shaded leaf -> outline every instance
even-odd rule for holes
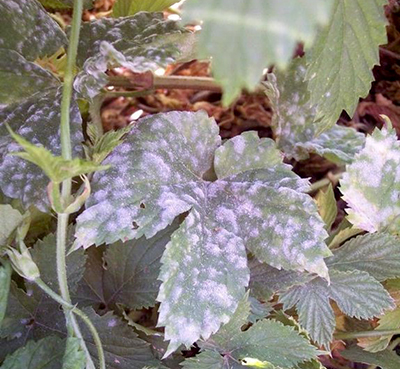
[[[254,323],[259,320],[267,317],[269,314],[273,309],[273,305],[270,303],[263,303],[259,301],[255,298],[253,297],[249,297],[250,305],[250,314],[248,318],[249,322]]]
[[[20,101],[37,93],[42,93],[49,89],[58,87],[61,83],[51,73],[38,65],[28,61],[16,51],[4,49],[1,49],[0,56],[0,104],[8,104]]]
[[[4,246],[6,244],[9,237],[12,233],[20,224],[23,220],[23,217],[21,213],[10,205],[0,204],[0,222],[1,226],[0,231],[0,246]]]
[[[358,345],[362,347],[367,351],[372,352],[378,352],[386,349],[391,341],[394,335],[385,336],[372,337],[360,339]],[[397,330],[400,326],[400,309],[396,308],[395,310],[386,312],[383,316],[381,316],[376,330]]]
[[[12,269],[10,263],[7,262],[2,265],[0,263],[0,319],[0,328],[6,312],[7,307],[8,299],[8,297],[10,288]]]
[[[134,72],[142,72],[156,69],[161,66],[165,66],[177,60],[181,52],[186,46],[187,39],[190,35],[174,21],[163,19],[162,14],[142,12],[134,16],[115,19],[111,18],[106,18],[82,24],[81,35],[78,51],[77,64],[83,65],[83,69],[78,75],[74,83],[75,89],[89,99],[94,98],[108,81],[106,70],[113,67],[122,66],[127,68]]]
[[[95,326],[98,332],[104,349],[107,369],[141,369],[147,365],[152,365],[157,366],[161,363],[154,359],[153,355],[150,349],[150,345],[144,341],[138,338],[137,334],[124,322],[118,317],[109,312],[102,316],[96,315],[92,309],[87,309],[86,313]],[[82,332],[92,357],[97,357],[97,351],[92,338],[86,327],[82,325]]]
[[[46,190],[49,181],[45,174],[35,165],[15,156],[6,154],[21,149],[8,133],[6,127],[6,123],[18,134],[36,146],[42,146],[50,150],[52,154],[57,156],[61,155],[61,149],[59,129],[60,119],[61,90],[54,89],[42,94],[35,95],[22,103],[10,105],[0,111],[0,187],[6,196],[20,199],[26,208],[33,204],[37,206],[41,211],[49,211],[49,205]],[[78,156],[81,152],[80,142],[82,141],[81,124],[82,120],[77,104],[72,102],[70,113],[71,117],[71,143],[74,156]]]
[[[55,156],[47,149],[41,146],[35,146],[21,136],[10,130],[10,134],[15,141],[25,150],[21,152],[11,152],[10,154],[20,157],[40,167],[53,183],[59,184],[65,180],[84,174],[91,173],[95,171],[108,169],[107,167],[96,164],[92,162],[77,158],[70,160],[66,160],[59,156]]]
[[[347,203],[349,207],[346,211],[348,215],[348,220],[357,228],[370,232],[383,231],[387,229],[391,232],[398,233],[400,228],[400,145],[395,131],[390,123],[381,130],[376,128],[372,134],[367,137],[365,147],[356,155],[353,163],[349,165],[340,182],[340,189],[343,194],[343,198]]]
[[[164,10],[178,1],[176,0],[117,0],[113,7],[113,13],[112,13],[114,17],[123,17],[133,15],[141,11],[154,12],[158,12]]]
[[[143,237],[138,240],[129,241],[124,243],[120,241],[107,247],[104,255],[95,250],[90,249],[85,275],[73,300],[81,305],[88,306],[95,304],[103,304],[104,308],[111,309],[115,308],[116,304],[122,304],[132,309],[154,306],[160,283],[157,279],[161,265],[160,260],[171,235],[177,229],[177,224],[173,224],[150,239]],[[76,250],[72,255],[80,250]]]
[[[315,357],[318,352],[315,347],[311,345],[307,339],[297,333],[293,327],[285,326],[279,322],[272,320],[260,320],[244,332],[240,328],[247,322],[250,311],[250,306],[246,296],[240,301],[237,309],[230,321],[206,342],[202,346],[205,351],[199,355],[194,359],[189,359],[182,364],[186,368],[208,368],[209,363],[214,363],[219,365],[218,367],[226,369],[231,368],[243,368],[255,363],[262,363],[267,368],[281,368],[292,367],[300,363]],[[285,345],[292,348],[290,351],[286,350]],[[222,355],[221,359],[217,360],[218,355]]]
[[[398,369],[400,365],[400,359],[398,355],[393,351],[389,350],[382,351],[378,353],[371,353],[367,352],[356,346],[354,346],[340,352],[340,355],[349,360],[353,362],[359,362],[373,365],[381,367],[383,369]]]
[[[240,364],[236,364],[236,366],[232,366],[222,357],[220,353],[213,351],[206,350],[200,353],[194,357],[186,359],[182,364],[184,369],[225,369],[230,368],[234,369],[242,367]],[[235,363],[232,364],[235,365]]]
[[[323,127],[332,127],[344,109],[352,117],[360,97],[365,97],[368,93],[373,79],[372,68],[379,63],[379,52],[378,45],[387,43],[386,32],[386,21],[383,7],[387,0],[335,0],[329,25],[320,32],[311,51],[306,79],[309,81],[310,101],[317,106],[317,117],[322,119]]]
[[[323,241],[326,235],[322,222],[310,197],[303,193],[309,184],[290,171],[291,167],[282,163],[266,162],[261,170],[258,157],[250,161],[252,151],[250,143],[259,140],[254,132],[248,132],[217,149],[220,142],[217,125],[203,113],[172,112],[142,119],[123,143],[117,147],[104,163],[116,164],[102,176],[93,177],[93,194],[87,203],[87,208],[78,218],[75,247],[114,242],[118,239],[126,240],[142,236],[151,237],[172,222],[175,217],[189,211],[185,220],[173,235],[162,258],[163,266],[159,277],[163,282],[157,299],[161,302],[159,324],[166,325],[166,339],[171,339],[169,353],[183,343],[188,346],[201,336],[205,339],[233,314],[249,280],[245,245],[260,259],[275,266],[298,270],[308,270],[325,277],[327,270],[322,257],[330,254]],[[246,165],[241,165],[235,173],[224,168],[219,156],[236,148],[242,150]],[[214,182],[204,181],[203,176],[211,168],[216,148],[217,172],[231,174]],[[259,145],[260,157],[264,157],[264,151],[273,151],[269,156],[276,157],[276,149],[269,139],[262,139]],[[293,236],[289,239],[282,236],[287,233]]]
[[[275,293],[279,291],[283,291],[295,285],[301,285],[311,280],[314,276],[304,273],[284,270],[284,269],[279,270],[267,264],[261,263],[253,257],[249,262],[250,274],[250,281],[249,285],[251,293],[256,297],[262,300],[269,300],[273,295]]]
[[[0,48],[14,50],[23,56],[28,60],[32,61],[39,57],[52,54],[57,51],[60,47],[66,44],[67,40],[66,36],[57,23],[53,20],[36,0],[23,1],[17,0],[2,0],[0,3],[0,16],[1,20],[0,27]]]
[[[334,250],[334,255],[326,260],[328,267],[343,271],[347,271],[358,270],[367,272],[377,280],[382,281],[400,276],[400,242],[398,238],[384,233],[377,233],[375,234],[367,234],[359,236],[350,240],[338,249]]]
[[[290,308],[296,305],[299,315],[299,322],[310,334],[311,338],[325,347],[329,347],[335,325],[334,314],[328,299],[334,300],[342,311],[346,314],[352,317],[366,319],[381,315],[387,309],[393,308],[393,300],[383,286],[366,272],[354,270],[349,272],[343,272],[330,269],[330,277],[331,281],[330,285],[325,281],[318,277],[312,281],[302,286],[296,286],[285,292],[280,296],[280,300],[284,305],[285,310]]]
[[[329,184],[326,191],[322,190],[319,191],[316,197],[316,201],[318,206],[319,212],[326,225],[326,229],[330,230],[336,218],[338,212],[337,207],[335,196],[333,191],[332,184]]]
[[[274,112],[272,120],[272,126],[279,146],[288,158],[293,158],[297,161],[307,159],[312,152],[338,163],[350,163],[357,152],[363,147],[365,139],[364,135],[351,128],[340,126],[331,127],[327,130],[322,121],[317,118],[317,106],[309,102],[310,96],[307,88],[307,84],[304,80],[306,72],[306,57],[293,59],[285,73],[279,70],[273,74],[268,74],[268,81],[264,83],[267,95],[270,99]]]
[[[30,250],[33,260],[40,270],[41,278],[49,287],[56,291],[59,289],[58,284],[56,264],[56,234],[54,233],[48,235],[41,240],[38,240],[32,249]],[[70,292],[75,292],[78,286],[78,282],[82,279],[85,269],[85,263],[87,258],[85,254],[82,250],[78,250],[66,256],[66,262],[67,278]],[[74,237],[74,227],[70,226],[67,232],[67,245],[72,244]]]
[[[81,347],[81,340],[75,337],[68,337],[66,340],[66,345],[65,352],[63,358],[63,364],[62,369],[86,369],[86,356],[84,352]]]
[[[18,349],[11,355],[6,358],[0,368],[3,369],[60,369],[62,365],[65,341],[56,336],[49,336],[35,342],[32,340],[28,341],[26,345]]]
[[[193,0],[185,3],[183,15],[185,20],[196,20],[203,21],[202,30],[199,36],[199,58],[205,58],[212,57],[212,68],[214,76],[224,89],[223,100],[225,104],[231,103],[240,93],[242,88],[253,90],[262,77],[263,69],[273,64],[284,67],[288,64],[298,41],[312,42],[318,24],[327,24],[331,1],[319,1],[318,3],[307,1],[290,0],[283,3],[278,0],[271,0],[267,2],[260,0]],[[243,57],[250,54],[252,57]],[[299,18],[298,14],[304,15]]]

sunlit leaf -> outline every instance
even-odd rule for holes
[[[112,13],[114,17],[123,17],[133,15],[141,11],[153,12],[157,12],[162,11],[177,2],[179,0],[117,0],[113,7],[113,13]]]
[[[323,241],[326,236],[323,223],[311,198],[302,191],[308,190],[308,182],[295,175],[290,166],[283,163],[272,140],[258,138],[254,132],[247,132],[229,141],[221,148],[217,125],[203,113],[172,112],[142,119],[126,139],[103,163],[113,165],[104,175],[95,175],[92,184],[93,191],[86,210],[79,216],[75,247],[114,242],[119,239],[124,241],[142,236],[151,237],[172,222],[177,215],[189,212],[179,229],[174,232],[162,258],[163,265],[159,277],[163,282],[157,299],[161,302],[159,325],[166,325],[165,338],[170,341],[169,354],[182,343],[189,346],[201,336],[205,339],[218,330],[221,323],[228,321],[244,291],[249,279],[245,246],[259,259],[276,267],[302,271],[307,270],[325,277],[327,270],[322,257],[331,255]],[[215,151],[215,171],[220,178],[213,183],[202,179],[212,166]],[[235,158],[239,159],[237,167],[232,166]],[[224,162],[223,157],[231,157],[231,161]]]
[[[203,21],[202,30],[199,36],[199,57],[204,58],[212,57],[212,68],[214,76],[224,89],[223,100],[225,104],[231,103],[240,93],[243,88],[253,90],[262,77],[263,69],[273,64],[284,67],[288,64],[298,41],[312,42],[316,32],[316,25],[327,24],[332,1],[326,0],[317,2],[306,0],[289,0],[284,2],[277,0],[227,0],[191,0],[184,4],[183,12],[184,20],[189,21],[197,20]]]
[[[81,347],[81,339],[74,337],[67,337],[66,344],[65,352],[63,358],[63,364],[62,369],[86,369],[86,356],[84,352]]]
[[[395,233],[400,233],[400,143],[397,139],[396,130],[389,124],[380,130],[376,128],[371,136],[367,136],[365,148],[356,155],[353,163],[349,165],[340,182],[340,189],[343,194],[343,198],[347,203],[349,207],[346,211],[348,215],[348,220],[357,228],[372,232],[388,230]]]
[[[329,25],[319,33],[308,60],[309,64],[306,78],[309,82],[309,88],[311,99],[311,103],[317,105],[317,117],[321,118],[323,127],[331,127],[335,124],[344,109],[352,117],[360,97],[365,97],[369,92],[373,79],[372,68],[379,63],[379,50],[378,46],[387,42],[386,31],[386,22],[383,6],[387,3],[386,0],[335,0]]]
[[[6,244],[7,240],[12,233],[19,225],[23,221],[23,217],[21,213],[10,205],[0,204],[0,222],[1,226],[0,231],[0,246],[4,246]]]
[[[8,297],[10,288],[12,269],[10,263],[6,263],[3,265],[0,264],[0,287],[1,285],[0,292],[0,328],[6,312],[7,307],[8,299]]]
[[[337,206],[335,197],[332,186],[330,183],[326,190],[322,190],[317,194],[316,199],[320,215],[324,221],[328,230],[331,229],[332,225],[336,219],[337,213]]]
[[[396,237],[383,233],[377,233],[375,234],[367,234],[359,236],[350,240],[338,249],[334,250],[334,255],[326,260],[328,267],[343,271],[350,271],[355,269],[367,272],[377,280],[382,281],[400,276],[400,240]]]

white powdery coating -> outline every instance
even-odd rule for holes
[[[354,161],[348,168],[341,181],[341,190],[343,194],[343,198],[349,206],[347,210],[349,221],[358,228],[371,232],[375,232],[391,224],[400,214],[400,202],[398,197],[400,189],[400,146],[395,131],[391,128],[383,128],[380,132],[377,128],[371,136],[367,137],[365,147],[356,156]]]

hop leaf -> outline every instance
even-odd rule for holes
[[[348,203],[348,220],[356,227],[371,232],[388,230],[395,233],[399,233],[400,227],[400,145],[395,131],[390,123],[381,130],[376,128],[371,136],[367,136],[365,148],[356,155],[353,163],[349,166],[340,183],[340,189],[343,194],[343,199]]]
[[[327,270],[322,257],[331,255],[323,241],[327,235],[312,198],[302,192],[308,190],[308,182],[299,178],[284,164],[272,140],[258,138],[254,132],[245,133],[221,145],[217,126],[204,112],[192,113],[171,112],[142,119],[123,143],[105,160],[105,164],[116,164],[102,176],[94,176],[92,187],[93,192],[87,203],[87,208],[78,218],[75,247],[114,242],[119,239],[124,241],[142,236],[151,237],[171,223],[177,215],[189,212],[179,229],[173,233],[162,258],[162,267],[159,278],[163,281],[158,297],[161,302],[159,324],[166,326],[166,339],[170,340],[169,354],[182,343],[189,346],[201,336],[207,338],[233,314],[249,280],[246,252],[246,247],[260,260],[278,268],[286,268],[300,271],[307,270],[325,277]],[[214,183],[203,179],[213,165],[218,178]]]

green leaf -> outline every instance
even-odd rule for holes
[[[280,296],[280,300],[284,305],[285,310],[290,308],[296,305],[299,313],[299,322],[310,334],[311,338],[320,344],[328,348],[331,340],[335,325],[334,314],[328,299],[334,300],[342,311],[346,314],[352,317],[366,319],[381,315],[387,309],[393,308],[393,300],[383,286],[366,272],[356,270],[345,272],[330,269],[330,285],[319,277],[308,283],[302,286],[296,286],[285,292]]]
[[[74,337],[68,337],[66,341],[66,347],[63,359],[63,364],[62,369],[86,369],[86,356],[84,352],[81,347],[81,339]]]
[[[328,26],[320,32],[311,51],[306,79],[309,83],[310,99],[311,103],[317,105],[317,117],[322,119],[323,126],[332,128],[344,109],[352,117],[360,97],[365,97],[368,93],[372,82],[374,78],[372,72],[373,66],[379,63],[379,51],[378,46],[387,42],[386,31],[386,20],[383,7],[387,0],[335,0],[332,15]]]
[[[371,353],[367,352],[356,346],[340,351],[340,355],[349,360],[354,362],[358,362],[378,366],[382,369],[398,369],[400,365],[400,358],[394,351],[388,350],[382,351],[378,353]]]
[[[293,327],[285,326],[279,322],[271,320],[261,320],[256,323],[247,330],[242,332],[241,327],[247,322],[250,311],[250,307],[247,296],[240,301],[237,309],[230,321],[206,342],[202,346],[205,351],[193,359],[187,360],[183,363],[184,368],[202,369],[203,368],[208,369],[210,365],[215,363],[216,367],[225,369],[232,368],[243,368],[254,362],[263,363],[265,368],[290,368],[298,364],[311,359],[315,357],[318,352],[315,347],[311,345],[307,339],[297,333]],[[290,351],[286,350],[285,345],[292,348]],[[220,357],[218,361],[218,354]]]
[[[259,299],[267,301],[277,292],[286,290],[290,287],[303,284],[311,280],[314,276],[304,273],[289,271],[283,269],[279,270],[265,263],[260,263],[257,259],[253,258],[249,260],[250,276],[250,281],[249,286],[252,294]]]
[[[225,360],[221,354],[215,351],[211,351],[207,350],[202,352],[194,357],[185,360],[182,364],[184,369],[226,369],[230,368],[235,369],[243,367],[239,364],[235,363],[229,363]]]
[[[400,144],[397,138],[396,132],[390,124],[380,130],[376,128],[371,136],[367,136],[365,148],[356,155],[353,163],[349,165],[340,182],[340,189],[343,194],[343,198],[347,203],[349,207],[346,211],[348,215],[348,220],[357,228],[372,232],[388,230],[395,233],[400,233]]]
[[[61,10],[68,9],[73,7],[74,0],[39,0],[40,3],[45,7],[51,9]],[[93,0],[83,0],[83,5],[84,9],[89,9],[93,7]]]
[[[10,205],[0,204],[0,222],[1,226],[0,233],[0,246],[5,246],[9,237],[12,233],[20,224],[23,220],[23,217],[21,213]]]
[[[74,83],[75,89],[88,99],[93,98],[108,83],[107,69],[119,66],[125,67],[135,72],[142,72],[156,69],[174,62],[186,48],[190,34],[173,21],[163,19],[162,14],[142,12],[134,16],[121,18],[106,18],[82,24],[81,35],[78,51],[77,64],[83,65],[83,69],[77,76]]]
[[[29,339],[39,339],[55,333],[64,338],[67,337],[64,314],[55,301],[47,296],[34,285],[26,283],[27,292],[20,289],[12,282],[8,309],[4,323],[0,330],[0,337],[8,337],[8,341],[2,340],[0,347],[0,359],[7,352],[13,351],[17,345],[21,346]],[[141,369],[147,364],[157,363],[153,358],[149,345],[137,337],[136,333],[124,322],[110,312],[100,317],[91,309],[87,309],[86,313],[98,331],[105,353],[107,369]],[[97,358],[97,350],[92,337],[86,326],[82,325],[81,330],[87,346],[92,356]]]
[[[30,249],[33,260],[40,270],[41,278],[47,285],[55,291],[59,289],[58,284],[56,264],[56,234],[54,233],[48,235],[41,240],[38,240],[32,249]],[[87,258],[83,250],[78,250],[66,256],[67,267],[66,265],[67,273],[67,278],[70,292],[76,292],[78,285],[84,274],[85,270],[85,263]],[[71,245],[74,239],[74,227],[70,226],[67,232],[67,245]]]
[[[337,211],[337,206],[335,197],[332,186],[330,183],[326,190],[327,191],[320,190],[316,197],[316,201],[318,206],[319,212],[326,225],[326,229],[330,230],[336,218],[338,210]]]
[[[20,101],[37,93],[42,93],[49,89],[58,87],[60,84],[59,80],[56,78],[48,71],[36,64],[28,61],[17,52],[12,50],[2,49],[0,55],[0,104],[8,104]]]
[[[371,337],[367,339],[363,339],[359,345],[363,347],[366,351],[373,352],[378,352],[386,349],[390,343],[394,335],[385,336]],[[383,316],[381,316],[376,330],[397,330],[400,326],[400,308],[396,308],[395,310],[386,312]]]
[[[54,156],[50,151],[43,147],[32,144],[21,136],[15,133],[10,128],[9,130],[10,134],[15,141],[25,150],[21,152],[11,152],[11,154],[24,159],[40,167],[53,183],[59,184],[65,180],[71,178],[84,174],[91,173],[95,171],[108,169],[106,166],[101,166],[92,162],[77,158],[70,160],[66,160],[59,156]]]
[[[351,128],[336,126],[327,130],[322,121],[317,118],[317,106],[310,103],[310,95],[307,88],[307,84],[304,80],[306,72],[306,57],[293,59],[285,73],[279,70],[273,74],[268,74],[268,81],[263,83],[266,87],[266,93],[272,104],[274,115],[271,123],[279,146],[284,152],[286,157],[296,159],[297,161],[307,159],[310,153],[315,153],[337,163],[348,163],[352,161],[355,154],[364,146],[365,136]]]
[[[95,326],[99,334],[105,354],[107,369],[141,369],[148,365],[158,367],[160,362],[154,359],[149,344],[139,338],[132,328],[111,312],[106,313],[102,316],[96,315],[92,309],[86,309],[86,313]],[[86,326],[83,326],[82,332],[92,357],[97,357],[97,351],[92,338]]]
[[[12,270],[10,263],[7,262],[2,265],[0,265],[0,287],[1,285],[0,292],[0,328],[2,325],[2,323],[6,312],[10,287]]]
[[[8,133],[6,127],[6,123],[18,134],[36,146],[42,146],[50,150],[56,156],[61,155],[61,148],[59,130],[61,95],[61,90],[54,89],[42,94],[37,94],[21,103],[12,104],[0,110],[0,188],[7,197],[20,199],[25,209],[34,204],[43,212],[49,212],[49,205],[46,190],[49,181],[45,174],[35,165],[8,153],[21,149]],[[77,104],[72,102],[70,114],[71,124],[71,140],[73,155],[78,157],[82,152],[80,143],[83,139],[81,129],[82,120]]]
[[[284,67],[288,64],[298,41],[312,42],[316,32],[316,25],[327,24],[331,1],[326,0],[317,2],[291,0],[283,2],[276,0],[265,1],[261,0],[192,0],[185,3],[183,15],[185,20],[191,20],[195,19],[203,21],[202,30],[199,36],[199,58],[205,58],[212,57],[212,67],[214,76],[224,89],[223,100],[225,104],[231,103],[240,93],[242,88],[253,90],[260,80],[262,76],[263,69],[273,64]],[[302,13],[302,17],[297,16]]]
[[[162,11],[169,7],[177,2],[177,0],[117,0],[113,7],[113,13],[112,13],[114,17],[124,17],[133,15],[141,11],[153,12],[157,12]]]
[[[322,280],[317,278],[302,286],[297,286],[282,294],[279,301],[283,303],[285,310],[290,308],[296,305],[299,316],[299,321],[302,327],[304,327],[314,341],[328,348],[332,337],[335,326],[335,315],[329,301],[329,292],[326,283]]]
[[[62,365],[62,361],[65,345],[65,341],[56,336],[49,336],[37,341],[30,340],[25,346],[18,349],[11,355],[6,358],[0,368],[3,369],[60,369]]]
[[[257,321],[261,319],[266,318],[273,309],[273,305],[271,303],[265,302],[263,303],[259,301],[255,298],[254,297],[250,297],[249,299],[250,303],[250,314],[248,318],[249,322],[253,323],[253,324]]]
[[[122,304],[132,309],[147,308],[154,305],[161,281],[157,280],[161,265],[160,260],[166,245],[169,241],[172,233],[177,229],[177,225],[173,224],[150,239],[143,237],[138,240],[129,241],[124,243],[119,241],[107,247],[104,255],[92,249],[87,262],[86,271],[83,279],[79,284],[79,288],[73,300],[81,305],[88,306],[101,303],[105,309],[114,309],[117,304]],[[75,254],[78,250],[70,255]]]
[[[255,358],[262,362],[266,361],[277,367],[292,367],[302,362],[315,358],[318,352],[306,339],[298,334],[293,328],[272,320],[261,320],[252,326],[247,330],[236,336],[231,341],[230,346],[233,351],[233,356],[241,360],[245,358]],[[285,348],[291,347],[290,352]]]
[[[0,26],[0,48],[14,50],[23,56],[28,60],[32,61],[41,56],[51,55],[68,42],[66,36],[57,23],[53,20],[36,0],[23,1],[17,0],[0,1],[0,14],[2,20]]]
[[[91,142],[86,142],[84,147],[86,155],[91,159],[94,163],[99,164],[113,151],[113,149],[123,142],[123,137],[132,130],[132,126],[128,126],[124,128],[116,130],[109,131],[100,136],[99,136],[96,128],[94,124],[90,124],[87,128],[87,133]]]
[[[161,302],[159,324],[166,325],[166,338],[171,340],[169,353],[183,343],[188,346],[200,337],[207,338],[218,329],[221,323],[228,321],[243,294],[249,278],[245,245],[260,259],[280,268],[311,271],[326,277],[326,267],[322,257],[330,254],[323,241],[326,236],[322,221],[311,198],[302,192],[308,188],[308,182],[299,178],[284,163],[265,162],[262,170],[258,161],[266,156],[263,151],[272,151],[270,157],[276,157],[276,149],[269,139],[261,139],[259,145],[260,157],[252,158],[252,142],[259,140],[253,131],[237,137],[216,151],[216,172],[230,175],[215,182],[204,181],[203,177],[213,164],[214,152],[220,144],[217,124],[204,113],[171,112],[142,119],[123,143],[117,147],[104,163],[115,164],[104,176],[94,175],[92,196],[87,203],[87,209],[79,216],[75,247],[114,242],[118,239],[127,240],[143,236],[151,237],[172,222],[177,215],[189,212],[185,220],[171,238],[162,258],[163,265],[159,277],[163,282],[157,299]],[[236,175],[224,167],[218,156],[236,149],[242,151],[245,165],[239,165]],[[289,232],[293,237],[284,239],[284,232]]]
[[[359,236],[350,240],[338,249],[334,250],[334,255],[326,260],[328,267],[341,271],[347,271],[358,270],[367,272],[377,280],[382,281],[400,276],[400,250],[399,246],[400,242],[398,238],[385,233],[376,233],[374,234],[367,234]]]

